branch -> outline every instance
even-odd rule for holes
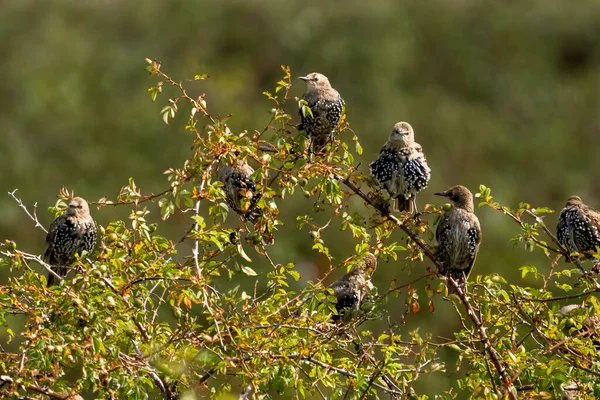
[[[477,328],[480,338],[491,361],[500,377],[506,395],[507,395],[512,399],[517,400],[516,392],[511,380],[509,377],[497,351],[492,345],[487,335],[486,328],[476,314],[467,297],[466,293],[458,282],[448,275],[446,279],[453,288],[463,304],[470,318]]]
[[[134,200],[128,201],[119,201],[117,202],[107,201],[89,202],[90,205],[95,205],[99,207],[110,206],[115,206],[113,207],[124,205],[140,204],[145,202],[150,201],[167,194],[173,191],[175,187],[171,187],[159,193],[147,195],[146,196],[142,195]],[[180,187],[186,182],[182,181]],[[117,196],[120,197],[121,193]]]
[[[18,189],[16,189],[11,192],[7,193],[18,203],[19,207],[23,209],[28,216],[35,222],[35,228],[40,227],[46,233],[48,232],[47,231],[42,224],[38,221],[37,214],[37,203],[34,204],[34,208],[33,215],[31,214],[23,203],[22,200],[16,197],[15,194]]]
[[[383,210],[376,206],[371,198],[363,192],[352,182],[348,179],[335,174],[335,178],[340,181],[358,195],[370,205],[384,216],[393,222],[409,236],[415,244],[421,248],[421,249],[433,263],[439,271],[443,269],[431,251],[431,249],[416,235],[401,221],[398,218],[391,214],[387,210]]]
[[[239,397],[239,400],[247,400],[252,391],[252,386],[250,385],[248,385],[242,392]]]
[[[40,256],[27,253],[23,252],[19,250],[14,250],[14,254],[8,251],[0,251],[0,255],[1,254],[10,258],[20,257],[26,260],[31,261],[35,261],[47,270],[51,274],[61,282],[64,278],[60,276],[55,272],[53,271],[51,266],[42,260]]]
[[[466,310],[471,320],[477,328],[480,338],[489,357],[496,371],[499,375],[506,395],[512,399],[517,400],[515,389],[501,361],[499,354],[492,345],[487,335],[486,330],[482,323],[477,316],[465,293],[457,282],[449,276],[447,280],[455,290]],[[367,202],[371,206],[397,225],[401,229],[419,246],[436,267],[438,271],[442,270],[441,265],[429,248],[417,235],[410,231],[405,224],[386,210],[382,210],[375,205],[370,197],[347,178],[336,175],[336,178]]]
[[[83,398],[77,394],[71,393],[56,392],[49,388],[42,386],[34,384],[24,384],[20,382],[15,382],[15,379],[7,375],[0,375],[0,382],[11,384],[15,384],[19,386],[23,387],[27,390],[48,396],[50,399],[59,400],[83,400]]]
[[[136,343],[135,340],[131,339],[135,352],[139,359],[139,361],[144,363],[148,372],[151,376],[153,380],[159,388],[165,400],[173,400],[177,398],[171,391],[168,385],[164,383],[153,367],[150,365]]]
[[[345,369],[334,366],[315,359],[310,356],[306,356],[296,353],[288,355],[278,354],[273,354],[266,356],[272,359],[296,359],[300,361],[305,361],[326,369],[330,370],[347,377],[358,379],[357,375]],[[400,391],[390,389],[378,383],[372,382],[372,386],[376,387],[385,392],[390,394],[403,395],[404,393]],[[256,357],[249,355],[241,358],[239,357],[230,358],[226,360],[227,362],[238,363],[251,360]],[[425,366],[431,362],[428,361],[414,369],[406,370],[398,370],[398,372],[409,372],[420,371]],[[200,379],[201,381],[205,381],[213,375],[215,369],[212,369]]]
[[[573,367],[587,372],[597,377],[600,377],[600,372],[591,369],[582,365],[582,363],[572,360],[560,352],[559,349],[565,345],[569,340],[563,340],[553,345],[550,340],[540,329],[522,307],[518,300],[517,296],[513,293],[512,295],[513,301],[518,310],[518,314],[523,322],[531,328],[535,333],[535,335],[545,342],[548,347],[547,347],[546,351],[553,353]]]
[[[581,271],[585,274],[586,272],[581,265],[578,260],[571,257],[569,251],[560,243],[556,237],[547,227],[543,221],[543,219],[534,213],[529,210],[525,210],[526,214],[534,218],[537,223],[541,226],[547,235],[558,247],[561,250],[557,253],[564,255],[567,260],[572,263]],[[550,250],[555,250],[550,248],[547,245],[546,248]]]

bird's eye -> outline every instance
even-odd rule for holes
[[[315,82],[318,82],[319,81],[319,77],[317,76],[315,76],[314,79]]]

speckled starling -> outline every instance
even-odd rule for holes
[[[329,288],[333,290],[333,295],[337,301],[335,307],[339,314],[334,316],[332,320],[336,321],[348,316],[351,318],[354,313],[359,310],[360,306],[364,299],[367,292],[373,288],[370,278],[371,274],[375,269],[378,261],[374,255],[369,253],[364,258],[359,266],[355,267],[348,273],[338,280],[332,283]]]
[[[442,267],[441,274],[454,278],[464,287],[466,281],[476,259],[481,239],[481,232],[479,220],[475,214],[472,194],[465,186],[457,185],[444,192],[434,193],[437,195],[446,197],[450,200],[452,208],[444,214],[436,229],[437,251],[437,258]]]
[[[246,161],[242,160],[237,160],[235,166],[223,165],[220,166],[218,172],[219,179],[223,182],[226,196],[226,200],[229,207],[249,221],[254,223],[260,215],[260,211],[256,208],[257,203],[261,197],[260,193],[256,193],[256,183],[250,178],[254,172],[253,168],[248,165]]]
[[[591,311],[591,315],[587,315],[581,326],[577,331],[581,336],[590,338],[594,341],[596,345],[600,345],[597,341],[598,337],[598,333],[600,330],[600,318],[594,312],[593,308],[589,309],[579,304],[572,304],[561,307],[557,313],[567,316],[583,315],[587,312]],[[564,326],[568,329],[574,328],[576,324],[568,323]]]
[[[47,247],[44,256],[44,261],[52,266],[52,271],[63,278],[68,273],[68,268],[76,259],[76,254],[81,255],[84,251],[93,252],[96,242],[97,230],[94,221],[91,216],[87,202],[83,198],[75,197],[70,202],[66,211],[52,222],[46,238]],[[54,275],[49,273],[47,281],[48,287],[54,285],[55,279]]]
[[[578,196],[570,196],[565,207],[560,213],[557,226],[557,239],[571,253],[583,253],[586,258],[592,258],[597,246],[600,246],[600,236],[599,232],[600,220],[600,212],[584,204]]]
[[[431,176],[431,172],[420,144],[416,143],[412,126],[406,122],[398,122],[394,127],[387,141],[381,149],[378,159],[369,164],[371,175],[382,185],[396,202],[395,208],[399,211],[405,211],[417,213],[416,194],[426,188]]]
[[[312,115],[301,108],[300,113],[301,123],[298,127],[299,130],[304,130],[307,134],[311,142],[310,148],[313,153],[321,152],[327,144],[333,140],[334,136],[344,112],[344,101],[336,90],[331,85],[327,77],[317,72],[299,78],[305,81],[307,85],[307,89],[303,96],[303,98],[307,103]]]
[[[596,313],[594,308],[590,305],[584,306],[580,304],[570,304],[559,309],[557,313],[569,318],[565,323],[565,334],[571,336],[576,336],[580,338],[589,338],[592,342],[596,349],[600,349],[600,339],[599,335],[600,331],[600,318]]]

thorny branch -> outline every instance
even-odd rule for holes
[[[7,193],[18,203],[19,207],[23,209],[28,216],[35,222],[35,228],[40,227],[46,233],[48,232],[47,231],[43,225],[38,221],[37,214],[37,203],[34,204],[34,209],[33,214],[30,213],[27,208],[23,203],[21,199],[16,197],[15,193],[16,193],[18,189],[16,189],[11,192]]]
[[[55,273],[52,269],[50,265],[43,261],[40,256],[27,253],[23,252],[19,250],[15,250],[15,252],[4,251],[0,251],[0,254],[10,258],[21,258],[30,261],[35,261],[47,270],[51,274],[60,281],[64,279],[64,278]]]
[[[593,375],[600,377],[600,372],[593,370],[570,359],[560,352],[558,351],[560,347],[563,347],[566,341],[561,341],[553,345],[549,339],[540,329],[537,325],[525,311],[519,302],[517,297],[513,292],[512,296],[513,302],[517,308],[517,312],[510,310],[515,314],[520,317],[521,321],[532,329],[536,337],[540,338],[545,344],[548,352],[551,352],[567,362],[572,366],[587,372]],[[513,380],[520,374],[519,370]]]
[[[501,380],[505,394],[510,398],[516,400],[517,398],[515,389],[497,351],[492,345],[482,321],[478,318],[466,294],[455,280],[451,278],[447,278],[447,280],[456,292],[466,310],[469,317],[476,327],[486,352]],[[441,266],[429,247],[400,220],[388,212],[377,207],[369,196],[363,192],[352,182],[347,178],[336,176],[336,179],[340,181],[374,208],[387,218],[392,221],[410,237],[414,243],[422,249],[424,253],[436,267],[439,272],[441,270]]]
[[[525,210],[525,213],[533,218],[542,228],[558,248],[558,249],[552,247],[536,238],[535,236],[530,236],[530,239],[539,246],[555,253],[563,255],[567,260],[575,265],[578,269],[584,273],[585,271],[577,259],[571,258],[569,251],[562,246],[553,233],[545,225],[542,218],[529,210]],[[489,202],[485,202],[490,208],[501,211],[515,221],[522,229],[526,228],[525,224],[520,217],[519,217],[506,208]]]

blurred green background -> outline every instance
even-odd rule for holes
[[[431,194],[459,183],[476,191],[481,182],[492,188],[497,200],[514,208],[520,200],[560,210],[569,194],[579,194],[591,206],[600,207],[599,157],[600,131],[600,1],[582,0],[575,3],[549,0],[496,2],[464,1],[283,1],[279,0],[142,2],[114,0],[61,1],[8,0],[0,3],[0,134],[2,139],[0,184],[5,193],[14,190],[29,206],[37,201],[40,220],[47,226],[53,217],[46,208],[54,204],[61,184],[92,201],[104,196],[114,200],[131,175],[145,193],[167,188],[162,172],[169,167],[179,167],[188,156],[191,140],[182,115],[167,127],[158,115],[168,96],[176,93],[167,87],[154,105],[145,90],[156,82],[145,71],[144,57],[158,58],[166,72],[179,80],[207,72],[210,80],[189,83],[191,95],[206,93],[210,111],[217,114],[234,114],[228,123],[233,131],[260,129],[269,121],[270,103],[260,92],[272,89],[281,76],[280,63],[291,66],[294,77],[317,71],[327,75],[346,100],[350,123],[364,146],[361,169],[374,159],[395,122],[405,120],[412,124],[433,171],[429,189],[419,196],[419,205],[441,202]],[[507,218],[486,208],[477,211],[482,222],[483,242],[474,275],[497,271],[516,284],[526,284],[517,268],[536,262],[543,272],[550,267],[543,257],[514,248],[509,239],[519,232],[516,225]],[[310,211],[312,200],[297,196],[278,203],[287,224],[276,236],[275,261],[296,261],[304,280],[319,278],[328,267],[323,257],[310,250],[312,242],[307,230],[296,233],[293,216]],[[0,238],[14,239],[23,250],[41,254],[45,237],[8,195],[1,195]],[[419,314],[406,316],[406,331],[417,328],[436,337],[450,337],[459,324],[453,310],[439,298],[435,298],[436,312],[429,313],[424,293]],[[395,277],[400,283],[424,274],[426,264],[380,263],[374,281],[383,291]],[[417,392],[438,394],[457,377],[451,373],[438,373],[424,379]],[[188,215],[179,214],[160,226],[159,233],[177,240],[189,227]],[[353,247],[349,233],[327,235],[337,261],[349,256]],[[125,218],[128,210],[107,208],[91,210],[97,222],[104,225],[116,218]],[[404,315],[404,296],[389,299],[390,320],[396,321]],[[305,86],[294,80],[293,95],[301,96]],[[151,215],[158,221],[158,207],[154,204]],[[549,225],[555,227],[555,215],[546,218]],[[258,261],[252,267],[264,273]],[[370,329],[385,328],[372,323]]]

